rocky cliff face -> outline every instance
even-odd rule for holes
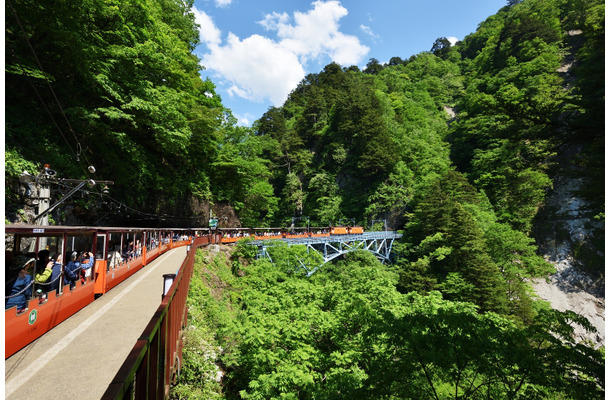
[[[604,261],[605,257],[603,243],[604,221],[595,217],[599,210],[593,210],[591,202],[587,200],[583,190],[589,182],[576,162],[579,154],[586,149],[574,145],[560,149],[558,160],[560,174],[554,180],[554,187],[536,224],[536,236],[542,253],[556,268],[557,272],[548,279],[535,281],[534,287],[538,295],[544,300],[549,301],[552,307],[560,311],[571,310],[586,317],[599,332],[591,333],[577,327],[575,334],[580,339],[593,341],[598,346],[605,346],[605,304]]]

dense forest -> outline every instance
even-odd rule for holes
[[[83,2],[77,4],[23,1],[6,2],[6,217],[12,221],[24,217],[23,202],[13,184],[24,169],[34,175],[47,163],[64,178],[88,179],[87,165],[96,166],[95,178],[114,181],[111,197],[147,215],[174,215],[182,225],[208,223],[200,205],[229,204],[243,226],[281,225],[292,216],[308,216],[313,224],[325,225],[346,219],[361,223],[385,217],[393,228],[401,228],[437,180],[465,178],[472,190],[482,193],[478,208],[492,210],[496,221],[528,234],[558,171],[558,155],[563,146],[578,145],[581,150],[571,163],[589,178],[583,192],[592,203],[591,212],[603,218],[604,66],[604,4],[599,1],[557,1],[514,2],[480,24],[479,29],[454,46],[440,37],[430,50],[404,60],[395,56],[385,65],[372,58],[364,69],[329,64],[320,73],[307,75],[280,108],[272,107],[250,128],[240,127],[222,103],[211,80],[201,81],[199,60],[191,53],[199,40],[189,2],[170,0],[150,2]],[[138,215],[119,214],[103,196],[90,196],[75,202],[81,222],[139,222]],[[59,224],[70,218],[59,211],[53,216]],[[56,197],[61,197],[66,189],[58,186]],[[162,222],[148,219],[149,225]]]
[[[604,352],[575,341],[571,335],[575,324],[589,326],[587,320],[573,312],[557,312],[541,302],[536,303],[536,315],[527,324],[513,314],[486,312],[465,299],[450,300],[436,290],[425,293],[398,291],[398,269],[389,268],[365,251],[349,253],[345,259],[324,267],[310,277],[294,267],[294,259],[306,252],[297,246],[275,249],[274,264],[265,259],[253,261],[250,246],[241,243],[230,258],[225,252],[197,252],[196,268],[189,295],[190,324],[186,336],[181,377],[171,394],[174,399],[272,399],[583,399],[604,398]]]
[[[24,170],[36,176],[47,163],[58,173],[51,190],[56,201],[72,188],[60,178],[113,180],[109,194],[96,184],[72,197],[51,214],[51,223],[130,226],[206,226],[211,212],[228,226],[285,226],[295,217],[306,217],[311,226],[379,221],[405,233],[390,267],[358,252],[305,278],[291,262],[302,248],[278,248],[275,265],[253,259],[244,245],[231,257],[200,255],[201,268],[191,287],[191,321],[182,380],[174,390],[175,398],[430,398],[559,399],[603,397],[604,350],[572,337],[575,325],[594,330],[587,320],[572,312],[557,312],[535,296],[531,279],[549,277],[555,270],[540,251],[569,241],[570,259],[593,279],[604,280],[604,230],[605,6],[602,0],[513,0],[456,45],[441,37],[426,52],[386,62],[370,59],[365,68],[330,63],[318,73],[306,75],[281,107],[271,107],[250,127],[242,127],[223,104],[212,80],[200,78],[202,66],[193,52],[200,38],[189,0],[124,0],[68,2],[9,0],[5,4],[5,222],[32,222],[37,208],[20,180]],[[576,216],[554,208],[551,200],[569,180],[578,182],[575,195],[586,205],[577,210],[586,229],[578,240],[562,223]],[[225,373],[221,386],[211,378],[218,363]]]

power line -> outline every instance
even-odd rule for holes
[[[74,131],[52,86],[47,77],[47,75],[42,66],[34,48],[31,43],[16,11],[12,4],[11,0],[7,0],[8,3],[16,19],[20,29],[27,44],[32,53],[37,64],[58,106],[60,111],[66,122],[76,142],[77,152],[73,150],[58,124],[53,117],[35,86],[31,81],[29,76],[22,67],[24,74],[32,86],[43,106],[51,118],[53,122],[71,151],[75,154],[76,160],[85,173],[88,171],[80,161],[80,156],[82,151],[82,147]],[[85,160],[87,165],[91,165],[85,154],[82,154]],[[17,58],[14,53],[12,54]]]
[[[7,1],[17,22],[25,40],[48,87],[51,92],[68,127],[70,132],[76,143],[76,150],[73,149],[66,136],[46,104],[40,93],[23,66],[21,65],[22,72],[32,87],[45,110],[49,116],[70,150],[76,157],[76,161],[86,174],[88,169],[81,163],[80,156],[82,155],[87,165],[92,165],[82,151],[82,146],[75,133],[56,94],[38,57],[35,50],[30,41],[11,0]],[[192,220],[198,217],[175,217],[164,214],[153,214],[140,211],[133,208],[101,192],[102,197],[107,197],[113,201],[110,204],[118,203],[119,211],[122,206],[130,212],[147,217],[151,219],[172,220]],[[54,181],[49,182],[73,189],[70,186]],[[84,193],[90,194],[89,190],[79,189]],[[11,48],[11,52],[17,61],[17,56]]]
[[[85,195],[94,196],[100,196],[102,205],[108,205],[111,214],[116,215],[125,215],[125,213],[129,213],[131,215],[127,218],[144,217],[139,219],[149,220],[166,221],[191,221],[200,218],[196,216],[184,217],[178,217],[163,213],[161,214],[150,213],[136,209],[113,197],[103,192],[97,192],[84,188],[80,188],[78,191]],[[45,183],[55,185],[69,191],[74,190],[76,187],[65,183],[65,179],[58,179],[46,180]],[[8,169],[6,170],[19,173],[24,172],[13,169]],[[67,194],[62,191],[63,196]],[[114,207],[116,211],[112,211]],[[83,182],[81,181],[75,180],[78,182]]]

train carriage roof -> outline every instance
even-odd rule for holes
[[[5,234],[10,233],[28,235],[58,235],[63,233],[74,234],[84,234],[96,232],[134,232],[151,231],[176,232],[198,230],[202,231],[209,230],[209,228],[148,228],[126,227],[104,227],[82,226],[36,225],[18,224],[5,225]]]

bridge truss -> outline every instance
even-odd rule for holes
[[[308,252],[314,251],[320,254],[323,258],[323,264],[333,260],[350,252],[358,250],[364,250],[374,254],[382,263],[389,262],[394,241],[403,235],[393,231],[382,231],[380,232],[366,232],[362,234],[348,235],[336,235],[321,237],[282,239],[275,241],[263,240],[253,241],[249,243],[258,247],[257,259],[262,258],[266,258],[273,262],[273,260],[267,249],[276,245],[281,241],[291,246],[296,245],[302,245],[306,246]],[[307,271],[309,275],[314,272],[317,268]]]

